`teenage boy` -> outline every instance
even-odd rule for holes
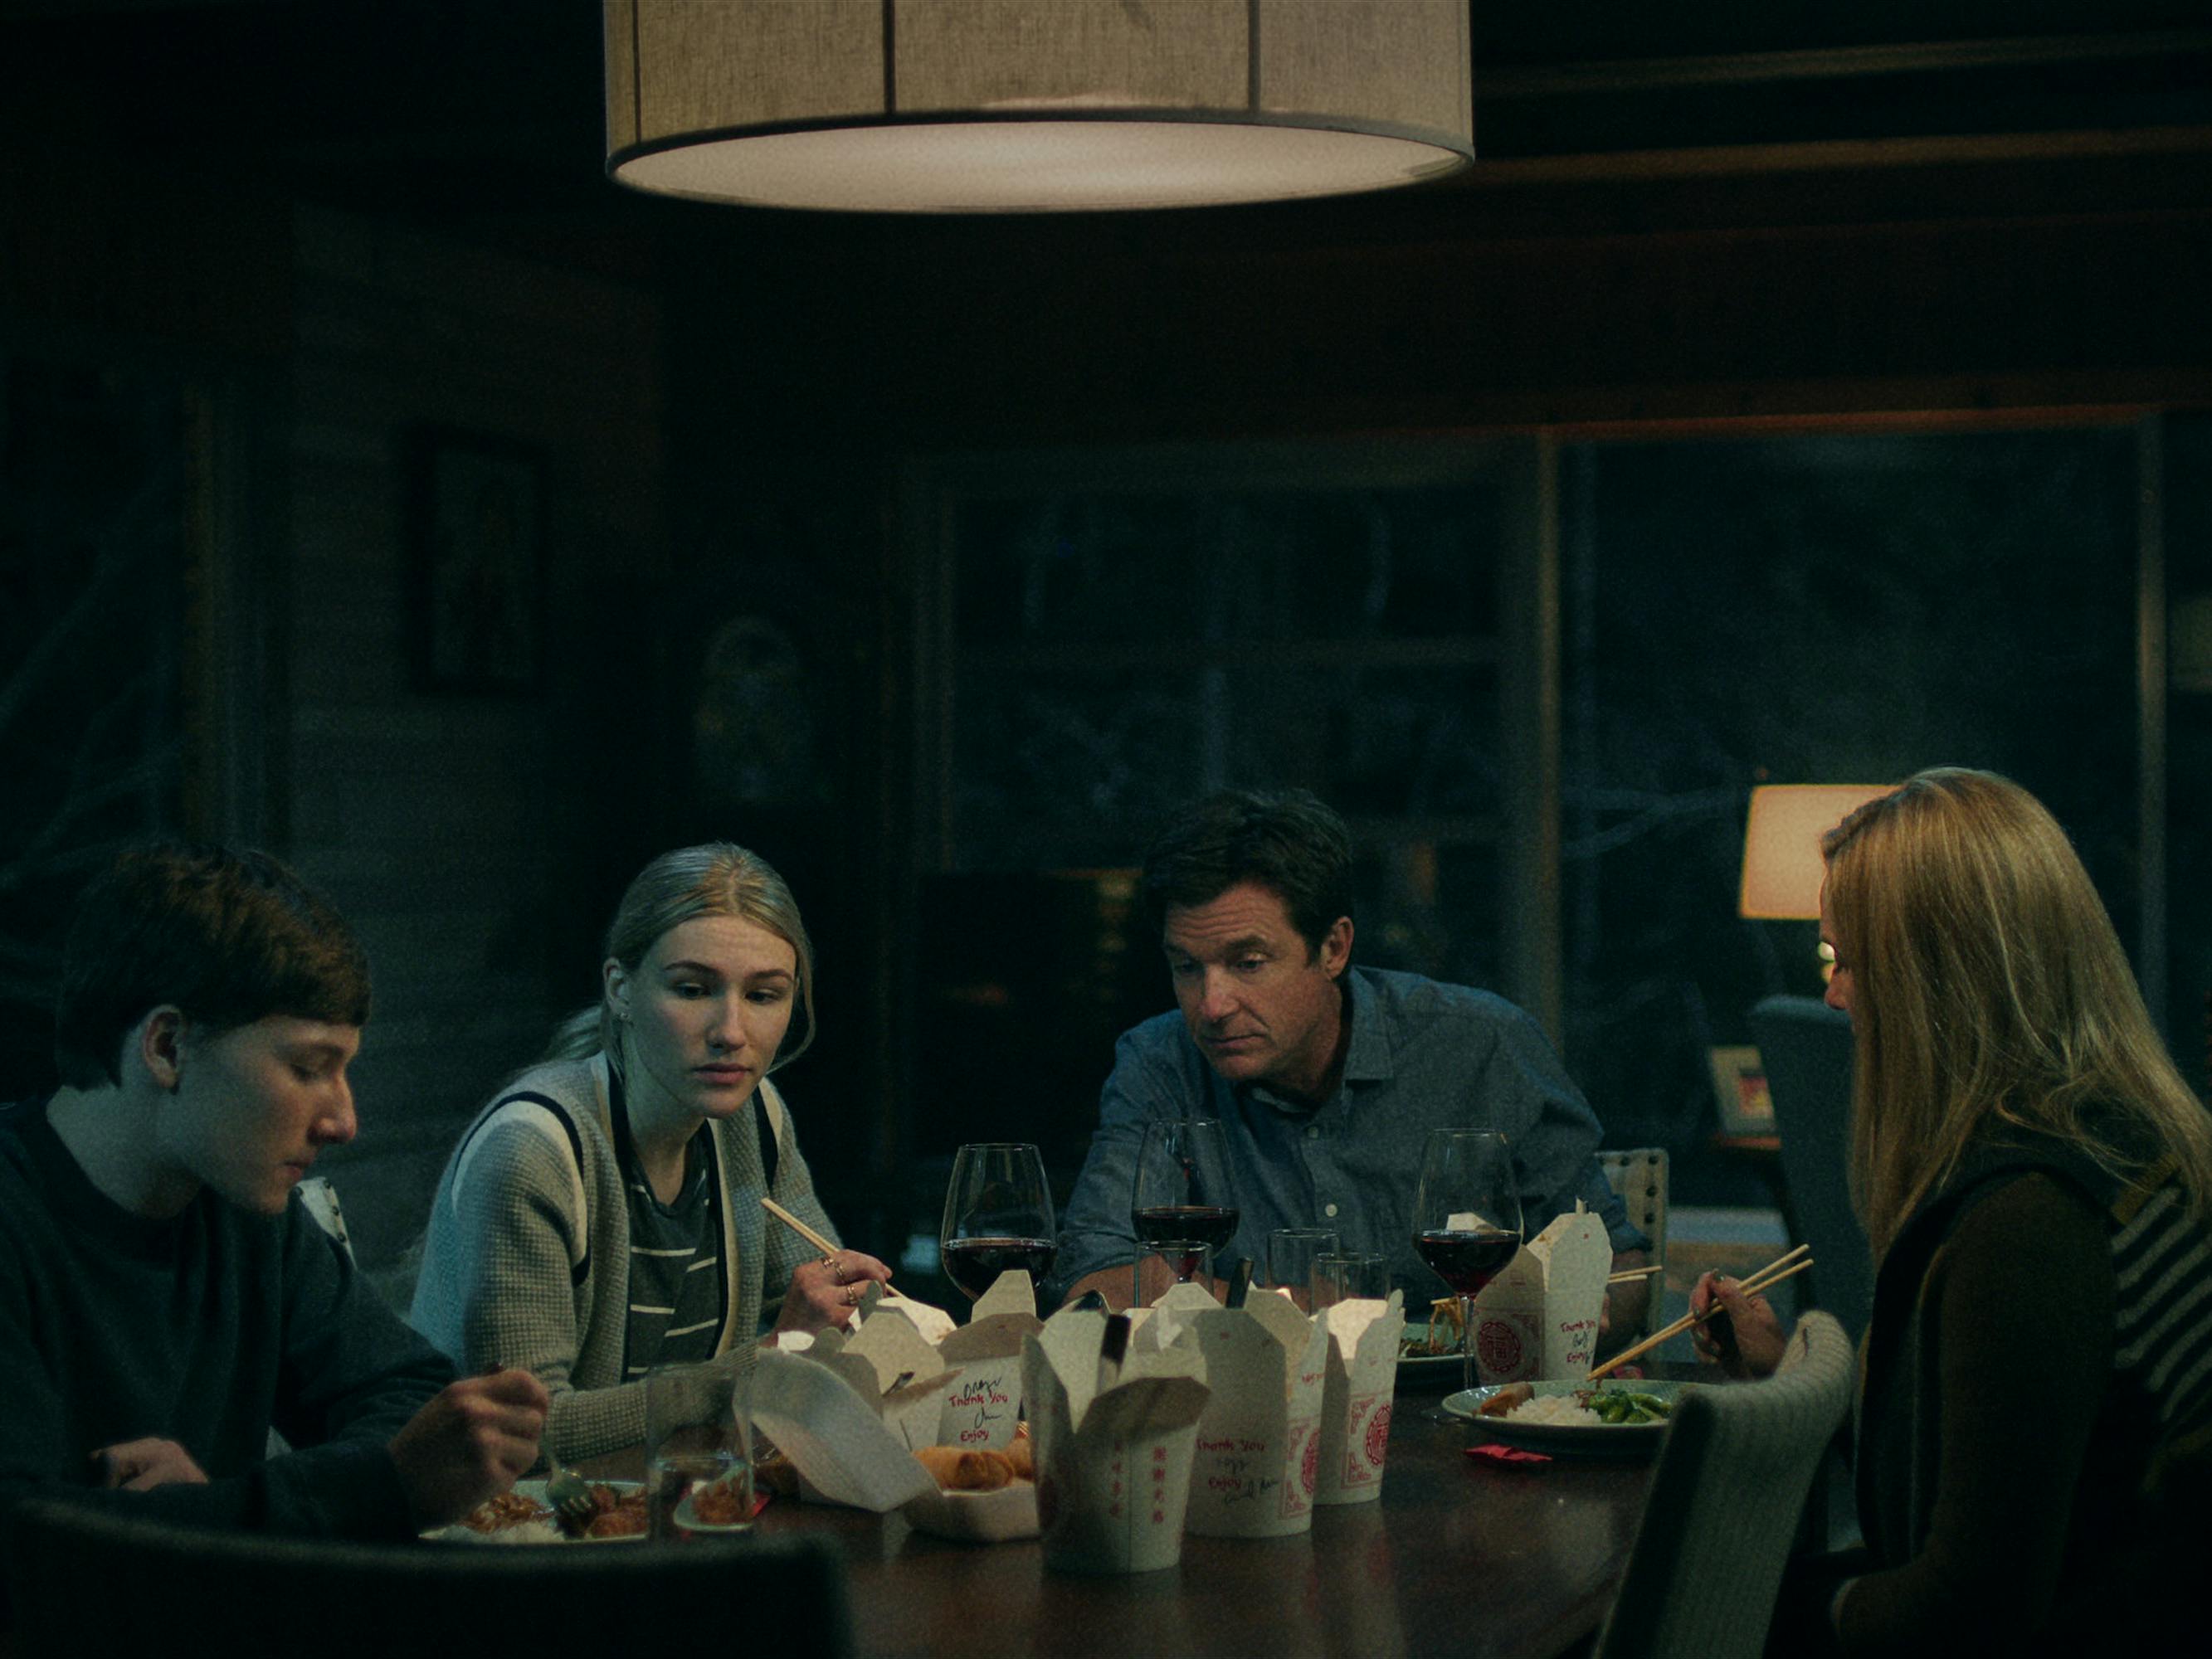
[[[325,1149],[350,1141],[357,1126],[347,1076],[369,1007],[368,974],[361,944],[329,903],[271,857],[173,845],[126,854],[84,894],[65,946],[56,1024],[60,1087],[49,1097],[0,1109],[0,1509],[26,1497],[67,1492],[177,1521],[301,1534],[392,1537],[458,1517],[532,1466],[548,1398],[534,1377],[514,1370],[455,1382],[449,1364],[387,1310],[290,1192]],[[266,1456],[272,1425],[295,1450]]]

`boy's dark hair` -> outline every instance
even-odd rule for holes
[[[329,902],[280,861],[264,854],[173,842],[126,852],[90,884],[81,898],[66,940],[56,1012],[55,1059],[63,1081],[74,1088],[95,1088],[119,1083],[121,1042],[149,1009],[173,1004],[191,1021],[219,1034],[276,1013],[356,1027],[366,1024],[370,1005],[369,966],[359,939]]]
[[[1147,912],[1156,934],[1164,926],[1168,908],[1202,906],[1242,882],[1255,882],[1275,893],[1284,902],[1293,926],[1312,950],[1317,950],[1337,919],[1353,915],[1351,841],[1342,819],[1307,790],[1231,789],[1216,793],[1184,808],[1156,837],[1145,855],[1141,880]]]

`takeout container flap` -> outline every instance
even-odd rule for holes
[[[843,1343],[843,1352],[866,1357],[878,1375],[879,1392],[890,1389],[902,1375],[909,1378],[939,1373],[951,1368],[935,1345],[925,1339],[911,1318],[896,1306],[880,1305],[874,1315],[861,1323]]]
[[[1283,1297],[1257,1297],[1241,1310],[1214,1308],[1189,1316],[1205,1359],[1211,1397],[1197,1425],[1186,1529],[1206,1535],[1271,1537],[1309,1529],[1320,1453],[1320,1432],[1329,1337],[1325,1322],[1303,1315]]]
[[[1404,1319],[1402,1293],[1394,1289],[1387,1299],[1346,1299],[1324,1310],[1321,1317],[1328,1336],[1315,1503],[1335,1504],[1366,1502],[1379,1498],[1393,1415],[1398,1354]]]
[[[933,1478],[912,1455],[911,1445],[896,1422],[884,1420],[881,1397],[866,1397],[837,1372],[805,1354],[779,1350],[763,1353],[753,1374],[751,1414],[756,1425],[790,1460],[812,1493],[830,1502],[881,1513],[895,1509],[935,1486]]]
[[[863,1294],[864,1322],[877,1311],[896,1311],[911,1322],[924,1340],[937,1345],[957,1328],[957,1322],[950,1313],[932,1304],[909,1298],[886,1285],[872,1283],[869,1288],[881,1293],[873,1298]]]
[[[1611,1241],[1601,1219],[1578,1202],[1576,1211],[1556,1217],[1473,1302],[1476,1360],[1486,1384],[1529,1380],[1565,1380],[1585,1376],[1594,1361],[1612,1256]]]

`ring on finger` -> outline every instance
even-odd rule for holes
[[[835,1274],[838,1266],[836,1256],[831,1254],[825,1254],[821,1259],[820,1266]]]
[[[848,1286],[844,1298],[845,1304],[849,1307],[856,1307],[861,1297],[861,1288],[856,1284]]]

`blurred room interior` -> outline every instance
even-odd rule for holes
[[[400,1262],[459,1125],[597,985],[598,935],[627,877],[667,846],[721,836],[758,848],[791,878],[818,949],[822,1041],[784,1078],[818,1182],[851,1240],[891,1257],[931,1211],[959,1141],[1030,1139],[1072,1178],[1119,1030],[1170,1003],[1129,871],[1164,809],[1220,783],[1303,783],[1343,810],[1362,843],[1360,957],[1499,989],[1545,1020],[1619,1146],[1668,1147],[1681,1204],[1764,1204],[1764,1172],[1719,1147],[1712,1049],[1747,1044],[1753,1002],[1819,988],[1812,923],[1737,914],[1746,805],[1756,784],[1879,781],[1939,762],[1993,767],[2045,799],[2079,840],[2187,1076],[2203,1079],[2212,929],[2203,862],[2212,738],[2212,36],[2201,3],[1877,0],[1848,8],[1472,5],[1477,163],[1443,183],[1333,201],[1151,213],[925,218],[731,208],[635,195],[605,178],[599,9],[502,0],[0,0],[0,1099],[50,1085],[46,1004],[70,896],[118,843],[164,830],[268,846],[328,890],[370,943],[379,1000],[356,1074],[363,1133],[329,1168],[366,1261]]]

